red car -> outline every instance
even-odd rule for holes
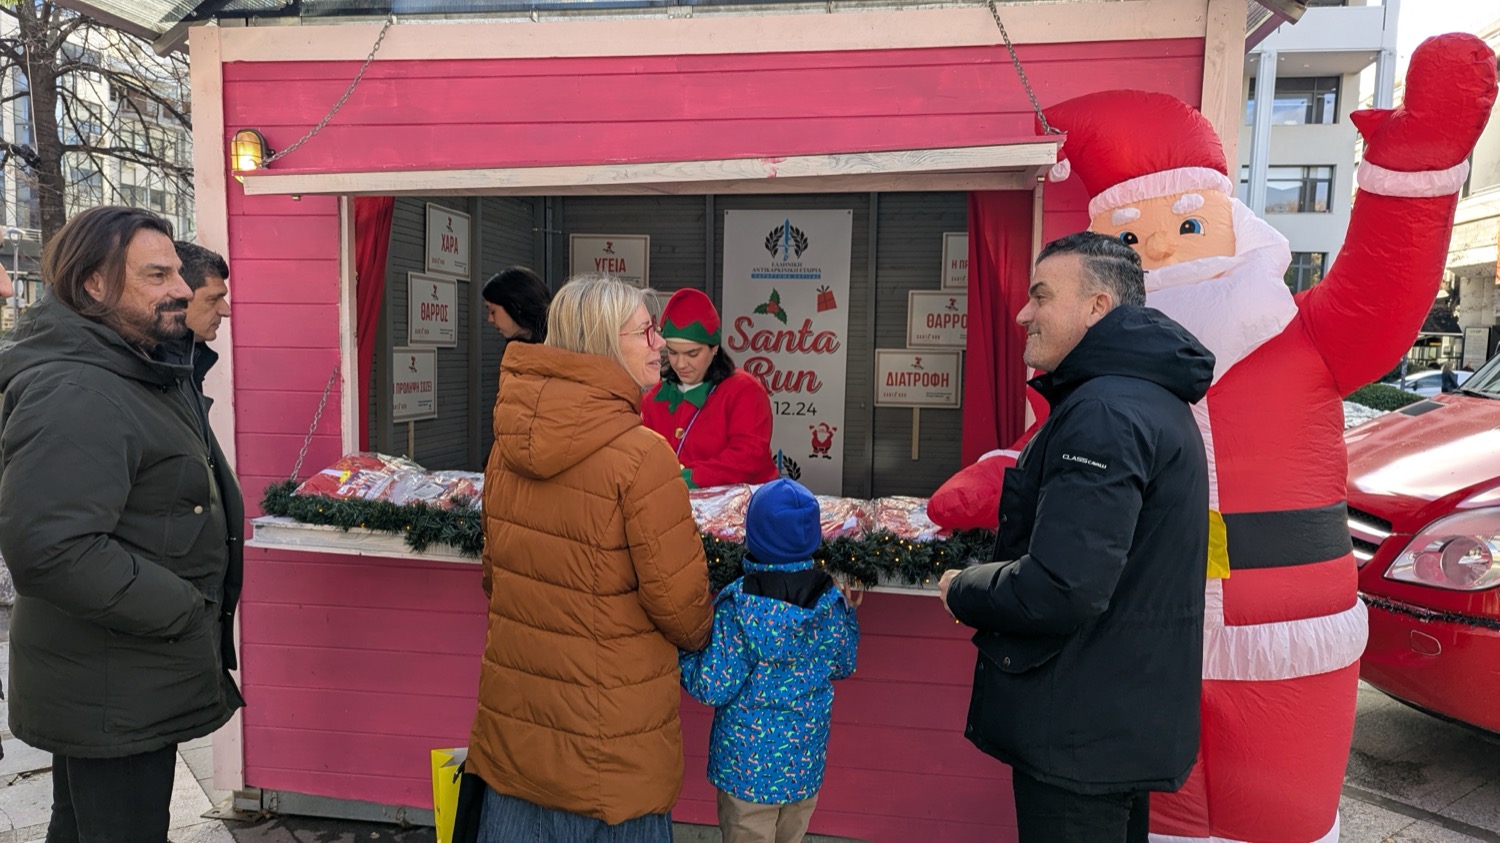
[[[1349,457],[1348,492],[1349,526],[1359,566],[1359,589],[1369,608],[1369,641],[1361,665],[1362,678],[1388,695],[1437,715],[1500,734],[1500,575],[1500,360],[1498,356],[1475,373],[1456,393],[1437,395],[1349,430],[1345,436]]]

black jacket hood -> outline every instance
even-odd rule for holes
[[[114,329],[84,317],[49,295],[25,312],[11,338],[0,345],[0,393],[4,392],[16,376],[39,363],[63,363],[101,367],[122,377],[158,386],[170,386],[193,374],[185,348],[170,357],[181,362],[167,362],[148,358],[132,346]]]
[[[1055,372],[1038,376],[1030,383],[1054,406],[1080,385],[1093,378],[1111,375],[1133,377],[1156,383],[1188,403],[1196,403],[1205,395],[1212,381],[1215,358],[1189,331],[1159,311],[1145,306],[1118,306],[1088,330],[1078,344],[1064,359]]]

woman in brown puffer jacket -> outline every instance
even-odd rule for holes
[[[662,340],[647,309],[645,291],[607,277],[583,276],[566,283],[550,304],[545,345],[514,345],[505,354],[494,422],[496,440],[486,469],[484,586],[489,596],[489,625],[468,766],[487,783],[479,840],[619,841],[671,841],[670,811],[683,784],[683,755],[679,718],[678,648],[695,652],[707,644],[712,620],[706,562],[677,460],[667,442],[641,424],[641,391],[660,382]]]

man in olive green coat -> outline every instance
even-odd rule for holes
[[[173,244],[182,263],[180,273],[194,295],[187,306],[185,321],[193,342],[193,381],[201,395],[206,376],[220,357],[207,343],[216,339],[221,322],[231,316],[228,298],[229,265],[221,255],[197,244],[177,241]],[[225,584],[224,612],[221,616],[222,633],[221,649],[226,668],[234,669],[238,667],[233,635],[233,614],[241,592],[243,572],[244,509],[239,484],[221,450],[217,438],[213,436],[211,442],[216,479],[223,497],[228,530],[229,566]],[[212,399],[202,395],[205,411],[212,408]]]
[[[10,727],[18,739],[54,755],[54,800],[48,843],[165,841],[177,743],[210,734],[243,703],[224,667],[221,645],[232,604],[226,593],[230,532],[206,414],[193,379],[191,340],[184,319],[191,293],[180,274],[169,223],[148,211],[104,206],[79,213],[49,242],[42,265],[49,295],[26,314],[11,341],[0,348],[0,551],[12,572],[18,592],[11,628]]]

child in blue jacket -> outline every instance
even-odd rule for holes
[[[681,655],[682,684],[695,699],[716,707],[711,733],[708,777],[719,790],[718,815],[725,843],[793,843],[805,835],[823,779],[833,697],[832,680],[848,677],[854,671],[859,633],[854,611],[826,571],[817,567],[811,558],[822,538],[817,498],[795,481],[781,479],[765,484],[751,498],[746,515],[747,556],[742,577],[728,585],[716,598],[712,642],[704,652]]]

